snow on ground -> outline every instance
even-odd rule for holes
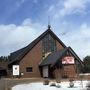
[[[43,83],[42,82],[38,82],[26,84],[17,85],[13,87],[12,86],[12,90],[87,90],[85,88],[88,81],[82,81],[84,83],[80,83],[82,82],[80,81],[74,81],[74,87],[72,88],[69,87],[69,82],[62,82],[58,84],[62,87],[58,88],[54,86],[50,86],[50,85],[52,82],[48,85],[43,85]],[[56,85],[58,85],[57,82]]]

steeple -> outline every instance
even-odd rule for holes
[[[50,22],[50,16],[48,16],[48,29],[52,28],[51,27]]]
[[[52,26],[48,25],[48,29],[52,28],[50,27]]]

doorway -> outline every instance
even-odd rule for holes
[[[48,76],[48,66],[43,66],[43,76],[44,78],[48,78],[49,74]]]

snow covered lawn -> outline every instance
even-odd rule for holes
[[[49,85],[43,85],[43,83],[42,82],[38,82],[26,84],[17,85],[13,87],[12,86],[12,90],[86,90],[85,87],[86,89],[86,85],[88,81],[82,81],[82,84],[81,81],[74,81],[74,87],[72,88],[69,87],[69,82],[63,82],[59,83],[59,85],[62,87],[58,88],[55,86],[50,86],[52,82],[49,83]],[[58,85],[58,84],[57,82],[56,85]]]

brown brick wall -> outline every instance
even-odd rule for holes
[[[57,79],[63,76],[62,75],[63,70],[61,69],[55,69],[53,73],[55,78]]]
[[[25,74],[21,77],[41,77],[39,69],[39,66],[38,68],[40,61],[41,63],[42,57],[42,40],[40,41],[28,52],[20,62],[19,64],[20,66],[20,72],[23,72]],[[63,71],[63,69],[59,71],[60,70],[54,70],[54,72],[53,72],[55,76],[55,77],[59,77],[59,72],[61,75],[62,76],[64,72],[68,72],[67,73],[69,77],[74,77],[76,74],[75,70],[75,66],[73,65],[67,65],[69,66],[65,66],[64,69]],[[56,45],[57,51],[60,50],[64,49],[64,48],[56,39]],[[26,68],[28,67],[32,67],[33,68],[33,72],[26,72]]]
[[[37,42],[39,43],[31,49],[33,50],[30,50],[28,54],[21,60],[20,65],[20,72],[23,72],[24,73],[23,77],[41,77],[40,73],[39,68],[38,66],[42,59],[42,41],[39,41],[41,42]],[[73,65],[67,65],[69,66],[65,66],[63,71],[62,69],[60,72],[57,70],[56,70],[53,72],[55,76],[55,77],[59,77],[59,74],[61,74],[61,76],[66,72],[69,77],[75,77],[76,73],[75,70],[75,66]],[[57,50],[65,49],[64,48],[58,41],[57,41],[56,40],[56,44]],[[26,72],[26,67],[32,67],[33,68],[33,72]]]
[[[58,78],[66,76],[70,78],[75,78],[76,77],[76,73],[75,66],[73,65],[67,65],[66,67],[65,65],[63,69],[55,69],[53,72],[55,78]]]
[[[57,51],[65,48],[57,41],[56,42]]]
[[[76,70],[75,65],[66,65],[68,66],[64,66],[63,75],[67,75],[69,78],[72,77],[76,77]]]
[[[7,67],[8,63],[6,62],[0,62],[0,67],[5,68],[3,69],[7,69]]]
[[[23,56],[25,57],[20,61],[20,72],[23,72],[25,74],[21,77],[41,77],[40,73],[39,68],[38,66],[42,59],[42,41],[38,42],[38,44],[32,48],[33,49],[29,51],[27,55]],[[57,40],[56,43],[57,50],[63,49],[63,47]],[[33,72],[26,72],[26,68],[28,67],[32,67],[33,68]]]
[[[69,66],[64,66],[64,70],[62,70],[61,69],[60,74],[63,74],[61,75],[62,77],[64,73],[67,72],[68,77],[76,77],[76,73],[75,68],[77,66],[73,65],[67,65]],[[63,49],[65,48],[57,41],[56,40],[57,51]],[[60,71],[56,70],[55,69],[56,77],[58,77],[58,72]]]
[[[29,53],[21,60],[20,65],[20,72],[23,72],[24,73],[23,77],[40,77],[40,74],[38,66],[42,58],[42,41],[40,41],[37,45],[33,47],[31,51],[29,51]],[[32,67],[33,68],[33,72],[26,72],[26,67]]]

